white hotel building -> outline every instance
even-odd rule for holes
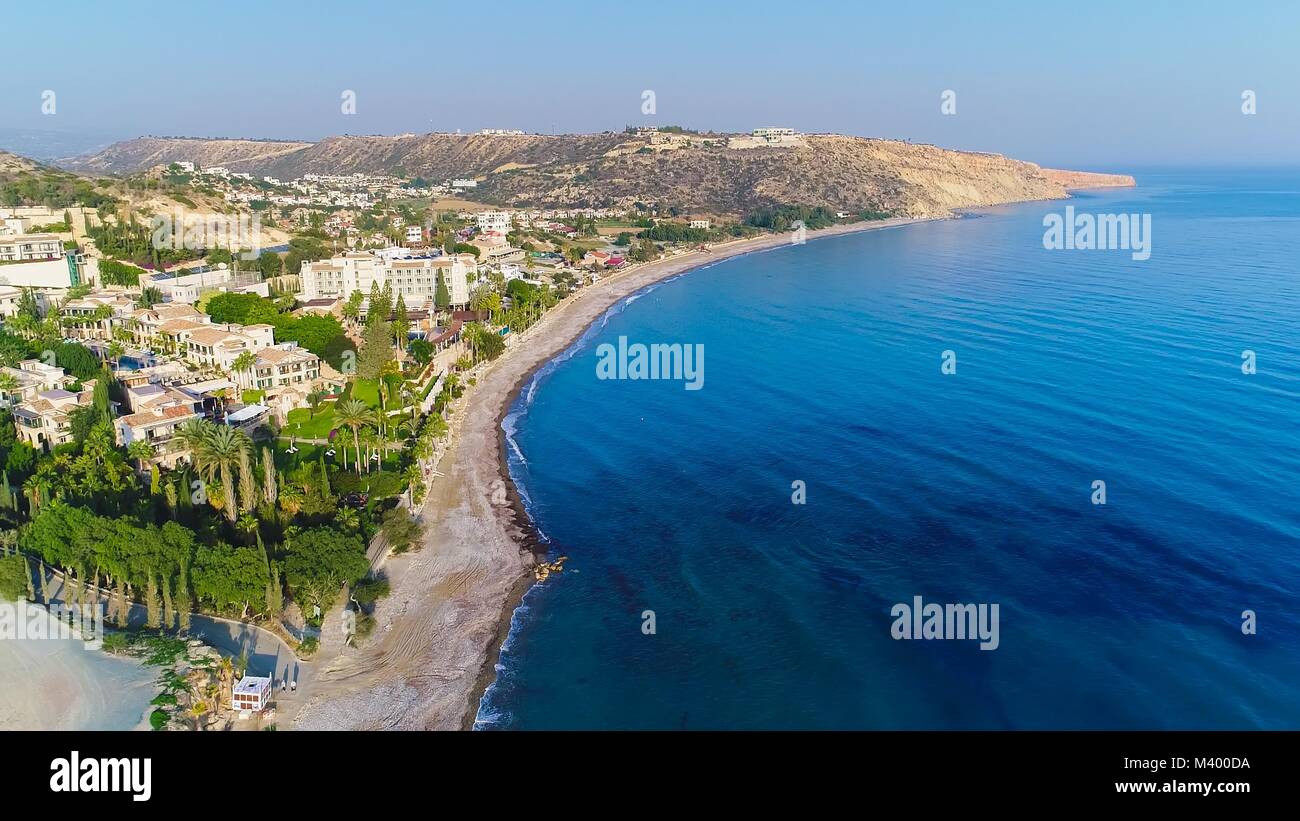
[[[304,263],[300,272],[303,301],[324,298],[348,298],[355,290],[369,296],[373,282],[381,287],[390,282],[394,297],[400,293],[408,308],[415,308],[435,299],[439,279],[447,285],[451,307],[463,307],[469,301],[469,282],[477,277],[477,260],[470,254],[436,256],[401,256],[386,253],[352,252],[331,259]]]
[[[512,214],[507,211],[484,211],[475,214],[476,223],[480,233],[497,232],[504,236],[512,231]]]

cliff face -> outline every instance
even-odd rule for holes
[[[688,211],[741,212],[769,204],[798,204],[846,210],[876,209],[904,216],[937,216],[954,209],[1030,200],[1065,198],[1065,186],[1046,176],[1038,166],[997,155],[953,151],[932,146],[830,135],[806,137],[798,147],[737,150],[720,147],[698,148],[642,154],[620,153],[580,163],[507,170],[491,175],[481,182],[475,196],[491,202],[513,205],[629,205],[637,199],[678,206]]]
[[[1050,169],[1042,169],[1044,176],[1068,189],[1077,189],[1115,187],[1131,187],[1136,184],[1134,178],[1129,175]]]
[[[725,135],[679,137],[672,144],[630,134],[605,133],[585,135],[476,135],[432,134],[389,137],[334,137],[315,144],[237,140],[192,140],[145,138],[121,143],[79,162],[83,170],[129,172],[182,159],[291,180],[305,173],[390,173],[439,181],[460,177],[478,178],[474,199],[496,205],[558,207],[627,207],[638,201],[709,213],[742,213],[764,205],[796,204],[850,211],[873,209],[906,216],[936,216],[957,209],[1019,201],[1064,198],[1068,187],[1132,184],[1132,178],[1049,170],[999,155],[956,151],[926,145],[834,135],[809,135],[786,147],[728,148]]]

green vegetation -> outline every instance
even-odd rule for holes
[[[746,224],[779,233],[789,230],[796,221],[802,221],[808,231],[831,226],[838,221],[834,210],[823,207],[816,207],[783,205],[763,208],[757,210],[747,216],[745,220]]]
[[[0,179],[0,206],[21,206],[42,205],[53,208],[62,208],[79,205],[90,207],[100,207],[116,203],[115,198],[99,190],[91,181],[76,175],[42,167],[32,171],[19,171],[4,179]]]
[[[103,283],[111,285],[130,286],[138,285],[140,276],[147,273],[140,268],[108,257],[99,261],[99,268],[100,278]]]
[[[353,348],[338,320],[330,316],[308,315],[299,317],[279,308],[276,304],[255,294],[235,293],[221,293],[211,297],[202,308],[216,322],[242,324],[269,324],[273,326],[276,340],[282,342],[292,341],[322,358],[336,368],[343,367],[344,353]]]

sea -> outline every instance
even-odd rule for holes
[[[564,568],[530,590],[517,610],[477,717],[478,729],[1300,729],[1300,169],[1139,169],[1136,188],[1076,192],[1073,199],[990,208],[946,220],[815,240],[720,261],[654,285],[618,304],[526,385],[505,420],[510,469],[534,524]],[[704,354],[698,390],[681,379],[601,378],[602,344],[615,348],[678,342]],[[1149,217],[1149,257],[1130,248],[1050,247],[1044,236],[1070,205],[1073,215]],[[981,607],[995,642],[981,641],[965,607]],[[933,603],[946,615],[930,627],[920,623]]]

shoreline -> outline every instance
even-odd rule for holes
[[[712,263],[792,244],[788,232],[737,240],[711,248],[708,252],[693,251],[680,256],[648,263],[625,273],[642,275],[621,280],[624,284],[636,281],[635,289],[602,301],[604,305],[553,350],[519,377],[499,407],[494,426],[497,434],[498,471],[504,483],[510,510],[510,527],[517,528],[522,522],[524,533],[518,543],[521,552],[527,551],[534,562],[543,559],[550,551],[538,536],[538,530],[527,510],[509,467],[504,422],[525,386],[529,384],[537,373],[575,345],[597,320],[614,306],[658,283],[693,272]],[[511,589],[492,638],[485,650],[485,656],[461,722],[461,730],[473,729],[483,697],[496,679],[501,649],[510,634],[514,616],[528,591],[537,583],[531,577],[530,568],[525,568],[526,572]],[[962,219],[962,214],[954,213],[943,217],[897,218],[875,221],[864,221],[808,231],[806,241],[949,219]],[[585,297],[592,288],[617,279],[617,275],[579,292]],[[572,303],[552,310],[571,308]],[[540,330],[541,321],[531,328]],[[693,258],[690,263],[682,264],[686,258]]]
[[[574,294],[516,337],[502,357],[471,374],[477,381],[457,403],[445,449],[419,515],[426,529],[422,548],[387,560],[384,566],[393,592],[376,607],[376,632],[358,648],[343,648],[321,666],[291,723],[295,729],[471,729],[484,693],[494,680],[501,647],[509,633],[513,614],[534,582],[531,571],[541,545],[506,465],[503,419],[534,373],[572,345],[610,307],[656,282],[729,258],[791,244],[789,233],[744,239],[648,263],[612,275]],[[808,231],[807,240],[959,217],[952,215],[867,221]]]

